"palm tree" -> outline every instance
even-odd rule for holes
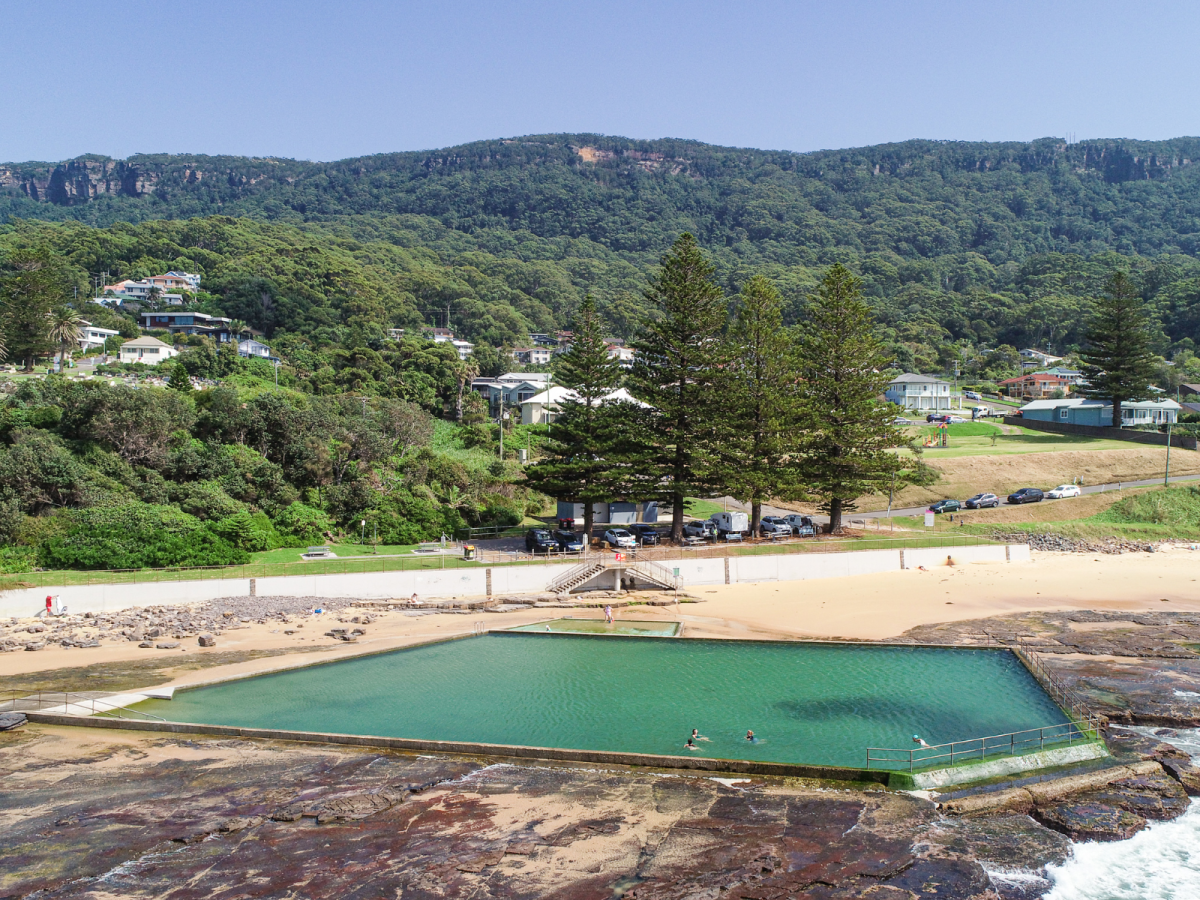
[[[463,397],[466,386],[480,375],[480,367],[474,359],[470,357],[458,365],[458,386],[455,407],[455,419],[458,424],[462,424],[463,414]]]
[[[68,346],[79,343],[85,322],[78,312],[68,307],[63,307],[50,313],[49,336],[52,342],[58,345],[60,350],[59,371],[64,371],[65,358]]]
[[[243,320],[239,319],[232,319],[229,323],[228,327],[235,344],[240,342],[241,337],[250,330],[249,324]]]

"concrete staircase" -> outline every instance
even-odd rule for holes
[[[627,575],[632,575],[637,580],[650,583],[664,589],[675,589],[678,585],[678,580],[670,569],[648,560],[624,560],[620,561],[592,560],[573,567],[553,580],[546,589],[557,594],[568,593],[584,585],[603,573],[617,570],[622,580]]]

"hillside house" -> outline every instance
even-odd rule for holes
[[[81,351],[103,348],[107,339],[118,335],[118,331],[110,329],[98,328],[85,320],[80,323],[80,335],[79,342]]]
[[[238,350],[239,356],[247,358],[258,358],[270,360],[276,359],[272,355],[270,347],[254,339],[243,339],[238,342]]]
[[[1022,417],[1035,420],[1093,427],[1111,427],[1113,423],[1113,411],[1111,401],[1101,399],[1071,398],[1032,401],[1021,408]],[[1121,427],[1174,424],[1182,407],[1172,399],[1147,401],[1125,401],[1122,405]]]
[[[144,336],[133,340],[128,341],[121,345],[119,352],[119,359],[121,363],[142,363],[148,365],[156,365],[179,354],[174,348],[153,337]]]
[[[1069,380],[1062,376],[1039,372],[1025,375],[1001,381],[999,385],[1006,395],[1014,398],[1026,400],[1037,400],[1051,398],[1057,392],[1061,391],[1063,395],[1069,394],[1073,386]]]
[[[548,365],[552,357],[553,352],[550,348],[542,346],[543,347],[521,348],[515,348],[511,351],[511,355],[514,360],[525,365]]]
[[[212,337],[219,343],[226,343],[234,338],[229,327],[231,319],[223,317],[219,317],[197,312],[164,312],[142,312],[139,317],[139,325],[144,329],[158,329],[170,331],[172,334],[205,335]]]
[[[521,424],[551,424],[557,417],[561,404],[573,400],[578,400],[578,396],[573,390],[560,386],[553,386],[529,398],[521,403]],[[605,396],[602,400],[626,402],[640,406],[646,405],[635,399],[627,390],[621,388]]]
[[[520,407],[522,403],[550,387],[550,373],[507,373],[496,378],[479,378],[472,381],[472,388],[480,394],[488,404],[491,416],[498,416],[501,399],[506,408]]]
[[[885,399],[906,409],[921,412],[949,411],[954,408],[961,408],[961,394],[955,394],[950,383],[930,376],[915,374],[905,374],[893,379],[884,393]]]
[[[1062,361],[1062,357],[1054,356],[1048,353],[1034,349],[1025,349],[1020,351],[1021,363],[1022,368],[1044,369]]]

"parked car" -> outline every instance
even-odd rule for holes
[[[961,503],[955,499],[943,499],[933,503],[927,508],[935,513],[950,513],[959,511],[962,507]]]
[[[956,415],[949,415],[944,418],[944,421],[950,424],[959,424],[964,423],[967,421],[964,417]]]
[[[909,426],[914,424],[913,420],[903,417],[897,417],[893,419],[893,425],[900,426]]]
[[[560,530],[556,530],[552,534],[562,552],[576,553],[581,552],[587,547],[582,537],[570,531]]]
[[[1051,499],[1060,499],[1081,496],[1081,490],[1079,486],[1072,484],[1064,484],[1056,487],[1045,493],[1046,498]]]
[[[926,417],[926,421],[929,423],[939,423],[948,421],[949,417],[947,414],[935,413],[929,413]]]
[[[630,532],[641,545],[656,545],[660,543],[660,536],[653,526],[649,524],[634,524],[627,527]]]
[[[760,534],[764,537],[791,537],[793,532],[791,525],[785,521],[783,517],[770,516],[762,518],[760,522]]]
[[[716,533],[716,526],[711,520],[693,520],[686,523],[683,528],[684,535],[689,537],[710,538],[715,537]]]
[[[790,525],[794,534],[800,536],[811,536],[815,535],[815,526],[811,517],[796,514],[792,514],[784,517],[784,521]]]
[[[977,400],[981,400],[982,398],[978,392],[963,390],[963,396],[968,399]]]
[[[534,553],[550,553],[559,551],[559,544],[550,531],[543,529],[531,529],[526,533],[525,542],[527,552]]]
[[[1044,494],[1040,489],[1034,488],[1023,488],[1009,495],[1006,501],[1010,504],[1019,504],[1035,502],[1041,502],[1044,498]]]
[[[965,508],[971,509],[997,508],[1000,504],[1000,500],[998,496],[992,493],[985,492],[977,494],[967,499],[963,504]]]
[[[631,533],[623,528],[612,528],[604,533],[604,540],[614,547],[622,549],[634,549],[637,545],[637,541]]]

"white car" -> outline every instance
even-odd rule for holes
[[[949,415],[946,420],[950,424],[961,424],[966,422],[967,420],[961,416],[953,415]]]
[[[706,538],[715,537],[717,529],[715,524],[710,520],[693,520],[686,523],[683,528],[684,535],[688,537]]]
[[[605,532],[604,536],[604,540],[614,547],[625,549],[634,549],[637,545],[636,539],[631,533],[624,529],[614,528]]]
[[[1050,499],[1060,499],[1081,496],[1081,491],[1079,486],[1071,484],[1065,484],[1058,486],[1047,492],[1045,496]]]

